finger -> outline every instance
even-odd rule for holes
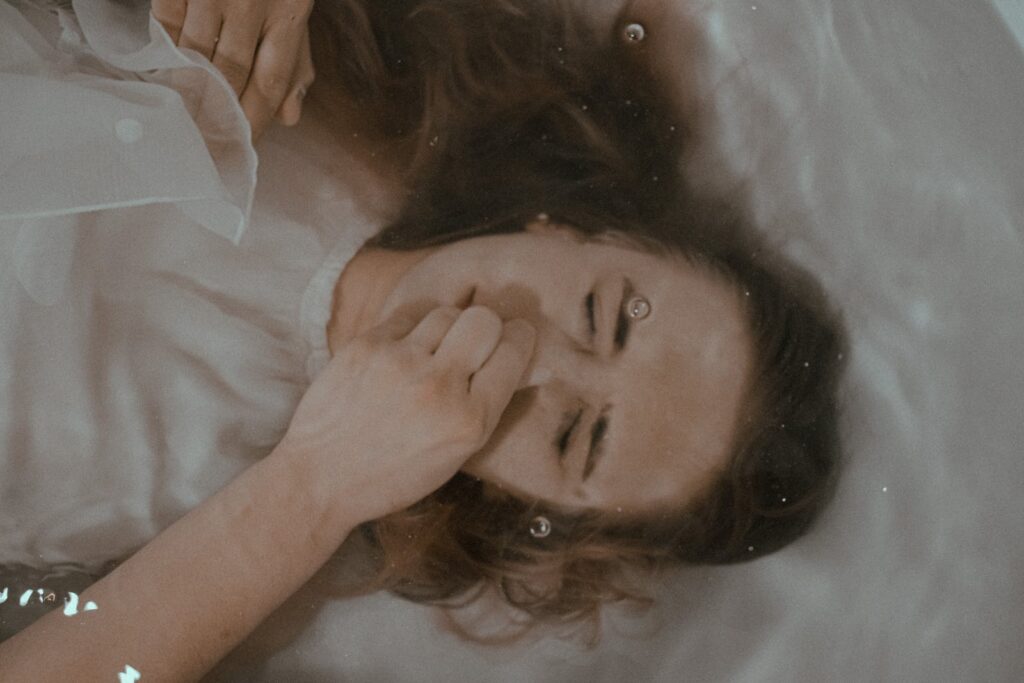
[[[186,0],[153,0],[151,8],[152,15],[166,30],[174,44],[178,43],[185,19],[186,13]]]
[[[215,3],[210,2],[192,2],[188,4],[187,12],[178,44],[180,48],[191,49],[201,54],[208,60],[212,58],[221,30],[223,18]]]
[[[273,118],[284,126],[293,126],[297,124],[301,118],[302,104],[304,98],[307,90],[306,86],[296,85],[284,100]]]
[[[473,305],[464,310],[449,330],[434,355],[435,359],[441,364],[455,366],[463,369],[469,374],[476,372],[487,360],[500,340],[503,328],[503,323],[496,313],[485,307]]]
[[[312,59],[308,30],[308,26],[304,32],[302,47],[297,65],[292,78],[292,87],[279,108],[274,118],[285,126],[292,126],[297,124],[300,119],[304,99],[315,78],[315,70]]]
[[[462,312],[460,308],[449,306],[435,308],[423,318],[409,334],[406,338],[409,342],[428,351],[433,354]]]
[[[222,73],[235,92],[240,97],[248,81],[259,39],[260,25],[251,21],[226,18],[211,61]]]
[[[470,379],[470,395],[485,403],[488,420],[487,429],[488,433],[496,427],[499,419],[520,384],[534,351],[536,335],[535,329],[524,320],[516,319],[505,324],[502,335],[494,351],[486,362]]]
[[[299,55],[303,33],[300,26],[277,24],[266,33],[258,46],[250,77],[241,98],[241,104],[256,137],[263,131],[279,108],[288,91]]]
[[[407,309],[399,309],[369,331],[367,335],[375,339],[388,340],[398,340],[407,336],[417,325],[423,317]]]

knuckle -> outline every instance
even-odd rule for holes
[[[288,88],[288,80],[280,71],[269,71],[261,74],[257,73],[255,79],[255,85],[259,92],[268,100],[279,100],[283,98]]]
[[[405,346],[398,344],[392,344],[392,353],[389,354],[392,363],[396,370],[404,377],[416,377],[423,374],[423,364],[422,360],[414,351]]]
[[[450,329],[457,318],[457,315],[451,311],[442,309],[434,309],[422,318],[418,326],[428,329],[436,329],[439,333],[445,329]]]
[[[466,381],[459,373],[449,368],[436,374],[436,380],[441,392],[447,401],[454,406],[461,401],[462,396],[465,392]]]
[[[286,0],[278,4],[273,9],[273,14],[278,20],[286,22],[293,25],[302,25],[308,20],[312,12],[313,6],[313,0]]]
[[[462,314],[471,324],[479,326],[483,328],[500,329],[502,325],[500,317],[492,310],[486,307],[478,305],[473,305],[466,309]]]
[[[453,321],[457,319],[461,313],[461,310],[453,306],[443,306],[435,309],[435,315],[443,319]]]
[[[482,319],[491,318],[498,319],[497,314],[492,309],[480,304],[474,304],[465,309],[465,314],[476,316]]]
[[[416,383],[414,395],[416,402],[428,410],[438,412],[440,416],[444,415],[452,403],[452,383],[443,375],[435,373],[429,373]]]
[[[217,59],[215,64],[229,82],[233,84],[243,84],[247,81],[250,71],[249,66],[232,59]]]
[[[486,415],[481,411],[475,409],[471,408],[465,408],[459,412],[459,417],[456,421],[455,430],[459,441],[475,446],[479,444],[486,430]]]
[[[176,15],[162,12],[154,8],[153,13],[154,17],[164,28],[170,32],[180,32],[183,26],[183,18]]]

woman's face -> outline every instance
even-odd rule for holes
[[[751,343],[739,291],[708,271],[678,258],[655,256],[613,241],[583,241],[568,228],[535,223],[522,233],[468,239],[432,250],[403,273],[385,300],[380,320],[402,307],[420,308],[471,301],[493,308],[503,319],[526,318],[537,330],[535,352],[522,388],[516,393],[486,446],[465,464],[464,471],[516,495],[574,509],[591,508],[637,512],[680,506],[699,492],[728,461],[752,365]],[[646,317],[631,317],[628,311],[642,299],[650,306]]]

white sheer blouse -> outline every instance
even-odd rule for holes
[[[338,180],[346,174],[346,159],[332,155],[314,123],[272,131],[259,142],[259,190],[256,183],[257,158],[246,121],[228,85],[204,59],[177,51],[144,5],[136,8],[104,1],[0,6],[0,563],[100,562],[132,551],[275,446],[308,382],[327,359],[325,330],[334,283],[347,261],[377,228],[369,213]]]

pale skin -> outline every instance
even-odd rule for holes
[[[673,277],[657,282],[644,281],[649,268],[633,254],[632,275],[621,267],[616,275],[606,268],[591,291],[601,314],[608,318],[615,294],[639,282],[644,296],[664,290],[652,320],[642,322],[630,355],[620,358],[612,347],[612,322],[605,319],[593,343],[565,344],[566,339],[581,339],[564,328],[569,312],[543,312],[541,297],[507,282],[479,289],[475,302],[497,306],[502,318],[523,314],[544,333],[538,372],[531,375],[533,391],[517,393],[503,427],[465,469],[524,496],[544,499],[568,507],[613,507],[637,511],[676,505],[705,486],[730,449],[736,405],[740,400],[749,363],[743,322],[730,287],[690,268],[675,269]],[[256,136],[264,129],[275,110],[278,120],[290,125],[299,120],[302,95],[314,79],[306,21],[312,0],[153,0],[153,13],[180,46],[196,50],[220,68],[237,92]],[[406,254],[362,252],[350,266],[344,293],[349,308],[358,309],[351,319],[335,314],[332,342],[364,332],[382,321],[384,313],[402,304],[407,312],[423,315],[434,305],[459,303],[450,292],[427,292],[453,270],[422,252]],[[691,22],[668,19],[663,3],[633,0],[627,15],[645,18],[660,31],[687,31]],[[662,384],[664,375],[675,376],[681,389],[673,398],[675,420],[664,425],[650,419],[661,407],[652,403],[650,386]],[[553,426],[537,423],[539,414],[558,417],[560,433],[568,437],[557,470],[543,454],[551,450]],[[695,321],[711,331],[708,320],[729,323],[709,336],[688,334]],[[386,302],[384,294],[393,289],[400,275],[422,280],[398,293]],[[586,443],[580,434],[596,430],[602,432],[603,449]],[[679,40],[659,41],[661,45],[693,44],[692,36],[676,35]],[[668,338],[677,348],[656,348],[649,339]],[[676,478],[638,473],[678,471]],[[566,475],[567,462],[579,471],[574,481]],[[559,284],[549,282],[539,289],[550,293]],[[679,292],[692,292],[691,301],[680,300]],[[619,454],[614,458],[595,457],[609,451]],[[652,44],[649,40],[636,47],[647,50]],[[595,378],[585,387],[579,378]],[[538,275],[525,271],[520,279]],[[565,273],[564,260],[556,268]]]
[[[407,507],[439,487],[460,468],[513,490],[570,505],[651,509],[683,502],[722,464],[742,403],[750,352],[737,293],[701,269],[613,244],[583,244],[564,227],[531,226],[527,232],[500,238],[480,238],[413,253],[361,252],[345,269],[338,289],[371,306],[345,305],[349,297],[339,295],[329,333],[335,355],[301,400],[284,439],[269,455],[173,525],[80,597],[100,608],[68,617],[56,610],[0,646],[0,680],[110,681],[129,664],[149,680],[197,680],[311,577],[358,524]],[[608,450],[590,482],[582,482],[583,443],[577,437],[565,456],[553,451],[547,434],[562,418],[551,405],[586,404],[599,399],[621,407],[611,413]],[[628,345],[615,355],[607,329],[617,307],[607,283],[629,275],[651,303],[652,313],[630,333]],[[674,401],[699,393],[689,420],[646,399],[654,415],[631,416],[626,403],[642,391]],[[594,284],[602,298],[591,349],[570,338],[569,330],[582,330],[580,298]],[[636,370],[650,363],[677,373],[659,377],[655,392],[642,385],[654,378]],[[514,394],[537,391],[541,398],[523,409],[509,410]],[[665,450],[680,421],[692,431],[677,448]],[[576,372],[590,363],[585,383],[570,383],[559,367]],[[686,354],[685,349],[714,348],[713,353]],[[590,500],[572,499],[580,487]],[[558,268],[542,262],[546,252]]]
[[[151,10],[176,45],[199,53],[220,70],[237,95],[255,138],[259,137],[273,121],[289,126],[295,125],[301,117],[303,100],[315,77],[310,47],[307,19],[312,8],[312,0],[153,0]]]
[[[535,342],[532,327],[520,320],[504,322],[492,311],[473,306],[453,317],[437,311],[418,319],[398,314],[342,347],[303,397],[283,441],[265,458],[154,539],[138,553],[82,594],[81,602],[94,601],[100,609],[67,616],[56,610],[0,645],[0,680],[67,681],[111,681],[129,665],[151,681],[196,681],[315,573],[356,525],[407,506],[441,485],[486,441],[526,369]]]
[[[338,294],[342,306],[329,327],[331,343],[337,345],[396,311],[421,312],[439,304],[457,308],[471,302],[490,307],[504,318],[523,317],[537,330],[537,348],[524,381],[491,439],[462,469],[524,498],[540,499],[566,508],[596,508],[641,513],[678,508],[704,488],[727,463],[748,383],[753,354],[740,292],[705,268],[682,259],[642,252],[615,238],[583,241],[571,227],[537,220],[522,233],[470,239],[440,248],[404,253],[363,250],[344,271]],[[641,298],[651,307],[648,315],[638,320],[624,315],[630,299]]]
[[[407,506],[434,491],[460,469],[521,495],[571,506],[650,511],[683,503],[724,465],[748,381],[751,349],[736,291],[698,269],[612,245],[583,245],[565,228],[534,226],[526,233],[543,241],[496,246],[471,240],[444,248],[402,254],[365,250],[344,271],[329,334],[334,357],[300,402],[284,440],[266,457],[151,541],[146,547],[83,593],[80,604],[93,600],[100,609],[67,617],[57,609],[0,646],[0,680],[111,681],[129,665],[151,681],[196,681],[311,578],[357,525]],[[312,81],[304,17],[297,35],[291,13],[273,14],[270,8],[294,8],[302,3],[252,0],[267,13],[234,12],[247,4],[168,1],[153,4],[177,44],[196,49],[225,71],[257,135],[274,119],[293,124],[301,111],[300,91]],[[628,347],[616,353],[613,333],[621,284],[626,277],[651,304],[653,313],[633,326]],[[610,416],[604,452],[584,482],[589,435],[600,416]],[[595,294],[595,330],[590,335],[579,304],[592,289]],[[580,414],[563,454],[554,449],[566,416]],[[287,50],[270,51],[272,16],[281,21],[278,36],[290,35]],[[265,65],[278,63],[273,87],[259,85],[260,53]],[[227,30],[242,21],[261,29],[240,31],[229,42]],[[530,268],[559,252],[555,268]],[[225,66],[231,44],[238,46],[235,68]],[[686,407],[668,415],[663,405],[670,400]],[[216,19],[221,33],[203,29]]]

